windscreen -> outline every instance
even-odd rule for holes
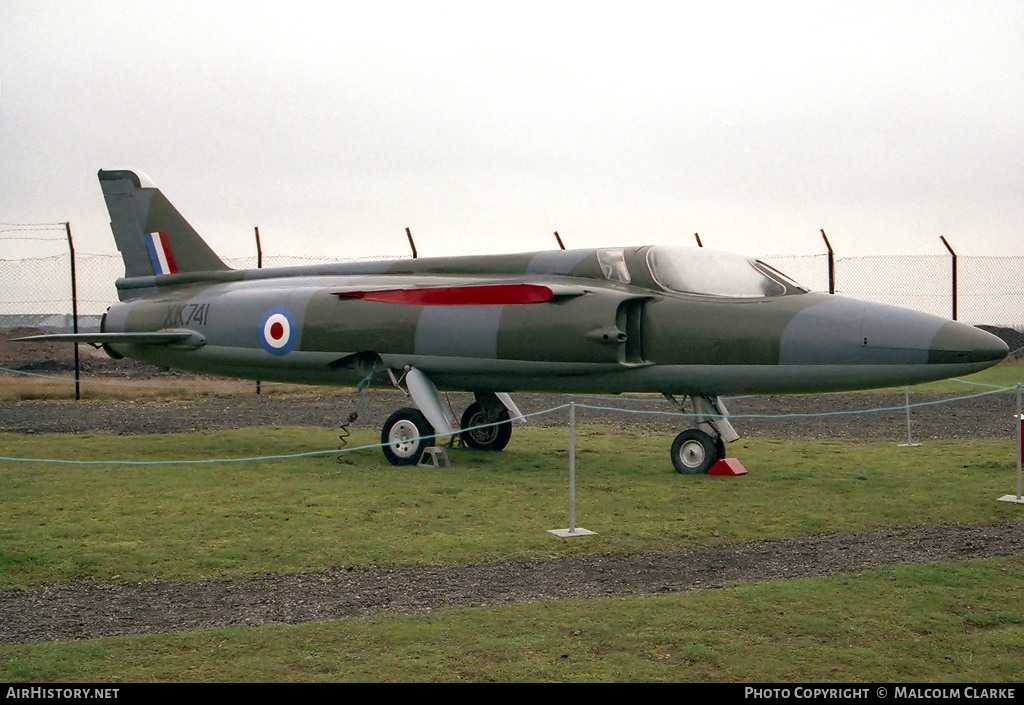
[[[760,261],[741,255],[699,249],[656,246],[649,250],[647,258],[652,276],[663,288],[673,291],[703,295],[739,298],[764,298],[804,292],[808,291],[776,270]]]
[[[627,284],[631,282],[631,278],[625,261],[623,249],[603,249],[597,251],[597,258],[603,274],[606,278],[612,281],[619,281]]]

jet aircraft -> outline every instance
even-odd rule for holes
[[[510,441],[513,419],[522,417],[509,394],[528,391],[616,394],[626,392],[660,393],[672,402],[691,399],[695,427],[681,431],[671,444],[671,460],[680,473],[703,473],[725,455],[725,443],[738,439],[721,397],[729,395],[827,392],[907,385],[972,373],[998,363],[1009,353],[1003,341],[972,326],[905,309],[810,291],[760,260],[703,249],[654,246],[543,251],[508,255],[420,258],[242,270],[229,269],[148,177],[128,170],[100,171],[98,176],[126,274],[116,282],[119,300],[103,316],[100,332],[41,337],[100,345],[112,358],[131,357],[166,367],[256,380],[346,386],[382,380],[406,389],[414,405],[391,414],[381,430],[382,451],[391,464],[415,464],[436,436],[459,438],[469,447],[500,450]],[[476,398],[458,419],[438,390],[471,391]]]

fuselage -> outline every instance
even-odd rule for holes
[[[439,389],[478,391],[648,392],[710,395],[825,392],[912,384],[976,372],[1003,360],[1008,350],[1001,340],[972,326],[905,309],[807,291],[760,262],[697,250],[643,247],[501,255],[342,263],[327,266],[229,271],[123,279],[118,282],[120,302],[112,306],[104,319],[104,332],[191,331],[191,336],[173,345],[109,343],[111,354],[139,358],[163,366],[250,379],[351,386],[371,374],[414,367],[425,372]],[[526,297],[527,288],[548,293],[539,299]],[[427,288],[437,292],[427,300],[417,294]]]

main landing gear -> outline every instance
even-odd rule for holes
[[[677,472],[687,474],[701,474],[709,472],[716,462],[725,458],[725,443],[737,440],[739,436],[727,418],[729,412],[720,398],[704,396],[691,396],[694,412],[695,428],[684,430],[676,436],[671,446],[670,457]],[[683,405],[669,394],[663,395],[682,409]]]
[[[466,408],[461,418],[461,424],[456,424],[453,412],[426,375],[418,369],[408,367],[402,377],[417,408],[407,407],[394,412],[384,424],[381,433],[382,452],[391,465],[414,465],[419,463],[428,449],[435,445],[437,436],[451,436],[471,448],[498,451],[504,449],[510,441],[512,431],[511,420],[523,417],[506,393],[475,392],[475,401]],[[678,433],[671,446],[670,457],[677,472],[687,474],[708,474],[719,460],[725,459],[725,444],[737,440],[739,436],[728,420],[729,412],[719,397],[691,395],[695,427]],[[684,404],[666,393],[666,398],[682,409]],[[393,383],[401,388],[400,381],[389,371]]]
[[[419,462],[427,448],[435,445],[437,433],[434,427],[419,409],[408,407],[394,412],[383,425],[381,435],[382,452],[391,465],[413,465]],[[482,404],[478,401],[469,405],[462,416],[461,430],[456,435],[469,448],[499,451],[505,448],[510,440],[512,432],[510,413],[502,404],[499,409],[493,405]]]
[[[523,417],[506,393],[477,392],[473,403],[468,406],[461,418],[461,424],[456,424],[451,408],[441,397],[433,383],[421,370],[409,367],[400,381],[392,375],[392,382],[401,388],[400,382],[404,381],[413,400],[418,408],[403,408],[392,414],[384,424],[381,434],[382,451],[391,465],[413,465],[419,463],[427,449],[435,445],[437,436],[452,436],[471,448],[499,451],[505,448],[510,441],[512,430],[511,419]]]

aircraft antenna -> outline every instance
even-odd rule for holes
[[[412,250],[412,255],[413,259],[417,259],[417,250],[409,226],[405,229],[406,231],[407,237]]]
[[[566,249],[557,231],[555,231],[554,234],[555,237],[561,250],[565,250]]]
[[[694,233],[698,246],[698,247],[702,248],[703,246],[700,238],[699,233]]]

